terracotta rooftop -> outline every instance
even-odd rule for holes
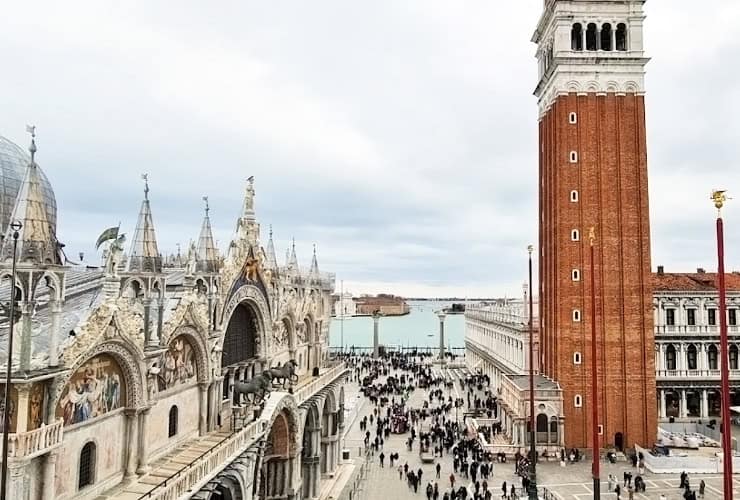
[[[705,272],[699,273],[652,273],[653,285],[654,291],[712,291],[716,290],[716,283],[717,273],[709,273]],[[740,273],[736,272],[727,273],[725,278],[726,286],[729,291],[740,291]]]

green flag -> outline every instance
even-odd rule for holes
[[[118,237],[119,227],[112,227],[105,230],[99,237],[96,244],[96,249],[100,248],[100,245],[107,241],[115,239]]]

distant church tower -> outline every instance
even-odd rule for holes
[[[538,46],[539,80],[535,91],[539,106],[539,151],[541,346],[544,373],[558,381],[563,389],[566,445],[570,447],[591,446],[591,324],[596,319],[598,362],[600,444],[626,447],[634,444],[651,445],[656,437],[657,417],[651,277],[644,89],[645,57],[643,51],[643,0],[544,0],[544,10],[532,39]],[[590,268],[589,228],[594,227],[595,269]],[[596,312],[591,309],[591,272],[595,273]]]

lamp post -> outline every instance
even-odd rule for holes
[[[344,294],[343,289],[343,279],[340,282],[340,306],[341,310],[340,321],[340,350],[342,357],[344,353],[344,318],[346,310]]]
[[[15,286],[17,247],[19,232],[23,227],[20,222],[14,221],[9,225],[13,232],[12,236],[13,240],[12,268],[9,307],[9,327],[5,386],[4,394],[3,417],[3,451],[2,472],[0,478],[0,500],[6,500],[8,457],[9,431],[10,411],[10,394],[12,363],[13,341],[15,314]]]
[[[718,212],[716,223],[718,262],[717,283],[719,294],[720,337],[721,357],[720,365],[721,377],[722,433],[723,463],[723,487],[725,500],[732,500],[733,496],[732,457],[732,428],[730,418],[729,368],[728,339],[726,309],[726,296],[724,262],[723,220],[721,214],[721,210],[727,198],[722,190],[714,190],[711,197]]]
[[[592,392],[592,453],[593,497],[596,500],[600,499],[600,455],[599,451],[598,412],[598,397],[597,356],[596,317],[595,286],[594,244],[595,236],[595,230],[592,226],[589,231],[590,257],[591,283],[591,358]]]
[[[534,369],[534,338],[532,284],[532,255],[534,247],[530,244],[527,249],[528,253],[529,300],[529,372],[530,406],[530,464],[528,494],[530,500],[537,500],[538,496],[536,478],[536,463],[537,459],[536,444],[535,413]]]

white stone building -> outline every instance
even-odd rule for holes
[[[357,309],[355,300],[351,292],[345,292],[337,296],[337,299],[334,303],[334,315],[337,317],[351,317],[357,315]]]
[[[57,208],[53,190],[34,157],[36,146],[32,140],[30,157],[20,148],[0,136],[0,224],[4,235],[0,247],[0,300],[15,298],[9,430],[8,497],[14,500],[116,498],[164,498],[301,499],[318,497],[321,480],[334,472],[340,461],[339,437],[343,427],[345,367],[328,360],[328,335],[334,275],[320,272],[315,252],[309,270],[300,270],[294,244],[285,267],[277,264],[272,237],[263,248],[254,208],[255,190],[250,177],[236,231],[224,258],[214,245],[207,205],[197,242],[192,244],[182,266],[165,267],[158,249],[148,183],[127,257],[116,228],[107,231],[107,257],[103,268],[73,265],[63,255],[56,231]],[[283,390],[276,388],[267,396],[263,407],[248,407],[233,393],[234,381],[248,379],[269,367],[295,359],[298,378]],[[0,319],[0,371],[8,365],[9,306]],[[17,242],[18,267],[14,287],[11,273],[13,249]],[[16,239],[10,221],[23,223]]]
[[[530,417],[529,396],[529,309],[525,286],[525,299],[501,299],[489,304],[468,304],[465,313],[466,362],[472,371],[488,375],[491,380],[491,385],[498,393],[498,412],[503,431],[513,447],[525,447],[529,442]],[[536,444],[539,451],[555,452],[562,447],[563,431],[562,392],[558,384],[538,373],[535,377]],[[537,309],[533,306],[535,318],[532,327],[535,333],[534,348],[535,372],[537,372],[539,355],[536,334],[538,326]]]
[[[719,419],[721,412],[720,399],[720,367],[721,363],[719,333],[718,294],[716,286],[716,273],[707,273],[701,268],[695,273],[666,273],[661,265],[653,275],[654,288],[655,360],[659,419]],[[740,273],[728,273],[726,277],[728,314],[729,360],[731,395],[730,406],[740,405],[740,368],[738,358],[740,338]]]

